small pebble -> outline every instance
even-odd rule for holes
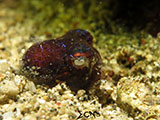
[[[3,59],[1,60],[0,61],[0,73],[4,73],[9,70],[10,70],[10,65],[7,60]]]

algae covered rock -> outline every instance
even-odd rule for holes
[[[140,77],[125,77],[119,80],[117,87],[117,98],[116,103],[122,108],[126,111],[133,117],[137,120],[152,119],[159,119],[160,117],[160,99],[159,95],[154,95],[153,92],[152,86],[155,86],[153,85],[149,85],[145,83],[146,78]]]

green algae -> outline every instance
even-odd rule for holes
[[[46,1],[38,0],[28,0],[26,1],[22,0],[18,1],[20,2],[16,2],[17,8],[19,12],[23,12],[24,16],[33,20],[35,27],[38,28],[38,31],[34,31],[36,35],[37,34],[41,35],[46,33],[51,33],[53,37],[56,37],[63,34],[67,31],[71,29],[78,28],[82,28],[87,30],[91,32],[94,36],[96,45],[102,48],[104,48],[106,44],[109,46],[109,49],[114,49],[115,47],[122,46],[129,44],[138,45],[136,44],[141,44],[140,41],[141,38],[145,38],[146,34],[142,31],[140,31],[128,32],[126,27],[122,24],[117,24],[117,20],[113,20],[113,18],[116,14],[117,13],[118,3],[116,0],[112,1],[113,0],[107,0],[107,2],[104,0],[99,1],[93,0],[94,1],[86,0],[81,0],[83,1],[77,0],[68,2],[67,0],[60,0],[62,1],[54,0],[55,1],[49,0],[44,0]]]

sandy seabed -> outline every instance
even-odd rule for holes
[[[24,18],[24,16],[20,14],[17,15],[16,12],[6,8],[1,8],[0,11],[0,120],[74,120],[78,119],[83,120],[150,120],[156,120],[160,119],[160,50],[159,45],[160,37],[154,38],[149,35],[144,39],[141,40],[141,45],[132,45],[120,46],[113,51],[112,53],[107,50],[108,46],[106,44],[105,48],[100,48],[95,45],[103,58],[104,66],[101,68],[106,76],[88,92],[91,94],[87,94],[85,90],[79,90],[75,95],[63,82],[52,88],[48,88],[47,86],[37,85],[30,81],[24,76],[20,74],[20,60],[27,48],[31,46],[34,42],[46,39],[46,35],[36,36],[34,41],[31,37],[37,29],[34,26],[34,21]]]

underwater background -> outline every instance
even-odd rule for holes
[[[0,120],[74,120],[78,119],[85,120],[160,120],[160,35],[160,1],[156,0],[152,1],[148,0],[130,0],[126,1],[120,0],[0,0]],[[102,73],[101,79],[95,83],[89,91],[83,90],[78,90],[76,94],[67,86],[65,82],[60,83],[51,88],[45,85],[36,85],[21,73],[21,63],[22,57],[25,53],[34,43],[46,40],[57,38],[65,34],[72,29],[83,29],[88,31],[93,37],[93,47],[100,53],[103,63],[101,67]]]

